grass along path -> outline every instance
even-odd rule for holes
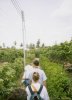
[[[42,67],[42,68],[45,72],[47,76],[47,87],[49,94],[49,95],[51,99],[52,100],[72,100],[72,98],[70,92],[70,80],[67,75],[65,71],[63,70],[62,65],[51,62],[46,58],[45,57],[41,57],[40,59],[40,63]]]

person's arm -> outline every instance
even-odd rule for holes
[[[43,81],[43,84],[46,88],[46,81]]]
[[[49,97],[46,87],[44,87],[43,91],[44,89],[43,93],[44,91],[44,100],[50,100]]]
[[[31,83],[32,83],[32,73],[33,72],[29,73],[28,79],[29,78]]]
[[[22,78],[23,81],[25,78],[25,71]]]
[[[23,83],[25,79],[25,73],[24,71],[21,83]]]
[[[43,70],[43,84],[46,88],[46,82],[47,78]]]

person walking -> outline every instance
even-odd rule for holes
[[[39,83],[39,79],[40,77],[38,72],[34,72],[33,75],[32,79],[33,77],[33,82],[31,83],[32,84],[26,87],[27,96],[27,100],[49,100],[48,91],[47,93],[46,87]]]
[[[40,77],[39,76],[39,80],[38,80],[40,84],[44,85],[45,86],[46,86],[46,82],[47,78],[44,71],[40,68],[39,64],[39,60],[35,59],[33,62],[33,69],[29,74],[28,78],[29,78],[31,82],[33,82],[33,78],[32,80],[33,74],[34,72],[38,72]]]
[[[25,86],[27,86],[31,83],[29,77],[29,72],[30,74],[33,69],[32,65],[26,65],[24,69],[24,73],[22,79],[22,84],[23,82]]]

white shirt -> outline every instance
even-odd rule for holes
[[[45,100],[49,100],[49,97],[45,86],[43,86],[43,88],[40,94],[41,97]],[[27,95],[27,100],[30,100],[31,94],[28,87],[26,87],[26,91],[28,96]],[[39,90],[41,85],[39,84],[41,83],[33,83],[33,85],[36,89],[38,91]],[[32,90],[33,90],[33,89],[32,88]]]
[[[29,77],[29,75],[33,69],[34,68],[30,65],[26,65],[24,69],[25,70],[23,75],[23,79],[28,79]],[[23,80],[22,81],[23,83]]]
[[[24,69],[26,71],[32,70],[33,68],[34,67],[30,65],[26,65]]]
[[[29,78],[33,83],[33,79],[32,76],[33,78],[33,73],[36,72],[38,72],[40,77],[39,79],[39,83],[42,84],[44,83],[42,82],[47,80],[47,78],[43,70],[39,68],[33,68],[33,69],[29,74]]]

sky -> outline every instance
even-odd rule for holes
[[[17,46],[19,46],[21,42],[23,42],[22,24],[22,20],[20,12],[20,10],[22,10],[24,11],[25,25],[25,32],[24,30],[25,38],[25,44],[36,43],[39,38],[41,42],[42,43],[40,44],[45,43],[45,45],[52,45],[56,43],[58,44],[65,41],[69,41],[71,39],[72,35],[72,0],[0,0],[0,45],[2,45],[3,41],[6,45],[7,46],[12,46],[15,40],[16,42],[17,40]]]

